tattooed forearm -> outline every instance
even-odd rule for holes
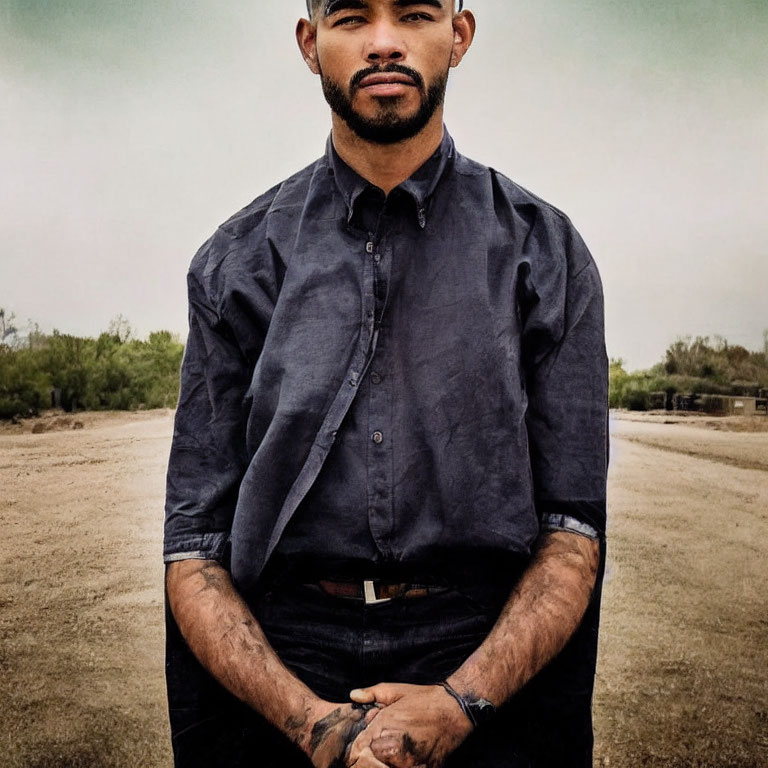
[[[236,591],[226,570],[216,562],[191,560],[170,564],[167,574],[167,587],[170,606],[183,635],[192,650],[204,666],[232,693],[261,713],[277,727],[282,727],[289,737],[300,745],[304,737],[303,728],[308,729],[309,710],[319,699],[284,666],[273,650],[247,605]]]
[[[560,651],[578,626],[590,601],[599,563],[599,543],[578,535],[558,532],[543,536],[531,564],[509,598],[494,628],[482,645],[449,680],[454,688],[472,695],[478,695],[500,705],[520,689]]]
[[[236,591],[226,570],[216,563],[208,561],[185,561],[170,565],[167,576],[168,597],[175,618],[189,646],[204,666],[230,691],[262,714],[308,755],[317,768],[330,768],[344,765],[343,758],[349,746],[365,727],[365,714],[371,706],[331,704],[320,699],[285,667],[275,653],[247,605]]]

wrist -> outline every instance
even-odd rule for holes
[[[292,741],[305,753],[309,755],[313,727],[317,721],[324,717],[337,706],[329,703],[309,692],[305,692],[293,698],[287,709],[282,721],[279,725],[288,738]]]
[[[475,695],[471,693],[461,693],[454,688],[449,682],[444,681],[438,684],[444,689],[446,693],[452,697],[473,729],[493,718],[496,713],[496,708],[493,703],[486,699]]]

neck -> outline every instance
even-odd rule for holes
[[[408,178],[434,154],[441,142],[443,134],[443,109],[438,109],[433,117],[420,133],[410,139],[390,145],[383,145],[365,141],[358,136],[334,112],[332,116],[333,126],[332,138],[336,151],[343,160],[362,177],[388,194],[393,189]]]

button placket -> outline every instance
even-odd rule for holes
[[[371,534],[380,552],[386,557],[392,554],[393,502],[391,395],[389,376],[383,376],[382,371],[388,371],[390,352],[386,318],[389,288],[393,263],[389,230],[385,230],[376,240],[374,249],[369,262],[372,268],[378,341],[375,356],[371,362],[372,369],[367,377],[371,385],[367,388],[368,416],[370,440],[368,454],[368,518]]]
[[[363,363],[358,369],[357,384],[365,368],[370,355],[375,333],[376,303],[374,289],[375,277],[374,273],[375,269],[370,259],[365,257],[363,267],[363,281],[362,290],[363,328],[360,335],[360,346],[363,356]],[[365,249],[366,254],[372,254],[375,247],[374,240],[370,239],[366,242]]]

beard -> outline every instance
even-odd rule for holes
[[[378,144],[394,144],[411,138],[419,133],[427,124],[444,101],[448,77],[448,70],[426,89],[423,77],[416,70],[397,64],[391,64],[385,67],[371,67],[357,73],[351,80],[348,94],[335,82],[320,73],[324,96],[332,111],[338,115],[357,136],[366,141]],[[397,110],[402,97],[378,97],[379,109],[375,117],[366,117],[353,108],[353,99],[361,81],[370,74],[395,72],[407,75],[413,79],[420,94],[420,106],[414,114],[403,118]]]

